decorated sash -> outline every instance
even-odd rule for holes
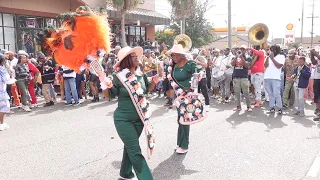
[[[173,72],[173,65],[171,61],[168,68],[168,73],[167,77],[170,82],[170,83],[174,90],[177,97],[175,100],[174,104],[175,104],[177,108],[179,113],[179,117],[178,117],[180,124],[185,125],[189,125],[197,123],[202,121],[206,119],[207,118],[207,114],[204,108],[204,98],[202,94],[197,93],[198,89],[198,83],[203,75],[200,73],[196,73],[192,76],[191,81],[191,89],[193,89],[193,92],[189,90],[189,91],[185,89],[181,89],[184,88],[182,86],[178,84],[178,82],[173,79],[173,75],[171,75]]]
[[[145,121],[149,121],[151,114],[149,103],[146,98],[145,98],[143,89],[141,88],[141,84],[137,81],[137,77],[128,69],[123,69],[123,70],[117,73],[116,75],[129,94],[132,101],[139,116],[141,120],[144,124],[145,133],[147,141],[147,146],[148,158],[150,159],[154,149],[155,143],[154,131],[153,127],[150,123],[146,124],[145,125]]]

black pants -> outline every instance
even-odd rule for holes
[[[6,90],[10,98],[9,102],[12,103],[13,98],[12,97],[11,84],[7,84],[7,86]]]
[[[314,93],[314,102],[316,103],[320,103],[320,96],[319,98],[320,92],[320,79],[314,79],[314,83],[313,87]]]
[[[208,105],[209,105],[209,98],[207,88],[207,80],[206,78],[202,78],[199,83],[198,86],[198,90],[200,94],[200,91],[203,95],[205,99],[205,104]]]
[[[207,88],[210,89],[211,89],[211,71],[209,67],[207,67],[206,70],[206,74],[207,84]]]

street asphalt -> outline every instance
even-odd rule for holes
[[[320,179],[320,127],[318,123],[313,121],[313,105],[306,105],[306,117],[295,117],[293,108],[286,110],[284,115],[267,114],[267,103],[264,108],[255,109],[251,112],[233,112],[234,102],[227,104],[219,104],[211,98],[211,107],[208,119],[191,127],[189,152],[184,155],[178,155],[174,153],[177,136],[177,118],[175,109],[169,109],[162,105],[166,102],[162,97],[151,100],[153,112],[152,120],[156,133],[156,148],[152,157],[148,162],[155,180],[291,180],[311,180]],[[116,132],[113,121],[113,112],[117,105],[117,101],[107,101],[103,100],[97,103],[85,102],[76,107],[65,107],[62,102],[48,108],[40,107],[29,113],[16,109],[14,114],[6,117],[5,121],[10,125],[10,129],[0,132],[0,180],[101,180],[117,180],[122,157],[123,145]],[[140,139],[143,153],[146,157],[146,143],[144,133]]]

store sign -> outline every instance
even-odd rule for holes
[[[35,20],[27,20],[26,23],[26,27],[31,28],[35,28]]]
[[[290,24],[287,24],[285,32],[285,36],[284,41],[285,45],[289,46],[288,45],[293,43],[295,42],[295,38],[294,36],[295,32],[295,28],[293,24],[289,23]]]

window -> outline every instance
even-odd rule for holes
[[[45,25],[44,18],[29,16],[20,16],[19,19],[19,23],[21,28],[39,28],[43,29],[46,28]]]
[[[3,42],[3,30],[2,27],[0,27],[0,49],[4,48],[4,42]],[[1,15],[1,14],[0,14]],[[0,17],[1,17],[1,16]],[[1,20],[0,20],[1,21]]]
[[[15,28],[11,27],[4,27],[5,37],[5,46],[7,50],[15,52],[16,51],[15,44],[16,46],[15,41]]]
[[[140,36],[140,27],[136,27],[136,35],[139,36]]]
[[[135,35],[135,27],[134,26],[130,26],[130,34],[128,35]]]
[[[10,14],[3,14],[3,21],[4,21],[3,25],[9,27],[14,27],[14,15]]]

